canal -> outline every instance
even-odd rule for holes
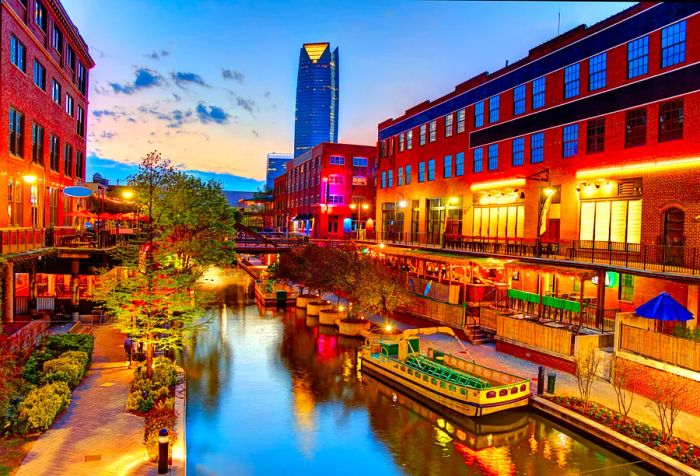
[[[552,474],[645,475],[650,473],[596,444],[536,414],[525,411],[506,412],[474,421],[432,408],[381,382],[357,371],[356,360],[358,340],[339,337],[333,329],[318,326],[318,321],[291,307],[285,311],[263,310],[245,301],[247,276],[235,272],[219,290],[224,298],[218,308],[210,310],[210,324],[180,356],[187,373],[187,440],[188,474],[193,475],[261,475],[284,474],[382,475],[548,475]]]

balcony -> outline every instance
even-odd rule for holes
[[[45,231],[42,229],[28,228],[2,228],[0,231],[0,255],[14,254],[40,249],[45,247]]]
[[[0,255],[5,255],[21,253],[55,247],[60,248],[83,249],[107,249],[115,247],[134,236],[134,229],[106,229],[99,233],[91,232],[84,232],[78,233],[74,227],[59,227],[44,229],[27,227],[23,228],[0,228]]]

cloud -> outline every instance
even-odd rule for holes
[[[165,50],[155,51],[155,49],[152,53],[148,53],[144,55],[144,56],[148,58],[157,60],[169,56],[169,51]]]
[[[271,96],[271,92],[270,91],[266,91],[264,94],[265,99],[266,98],[269,98]]]
[[[168,112],[159,111],[155,106],[144,106],[139,106],[139,112],[153,116],[157,119],[168,123],[166,127],[176,129],[180,127],[191,120],[193,114],[191,110],[179,110],[179,109]]]
[[[98,137],[103,140],[110,140],[114,138],[117,134],[115,132],[109,131],[102,131]]]
[[[160,73],[145,67],[139,67],[135,69],[135,78],[133,83],[122,83],[110,82],[109,84],[112,88],[113,92],[117,94],[121,93],[129,95],[133,94],[139,90],[162,86],[167,83]]]
[[[256,104],[255,100],[243,97],[238,95],[235,91],[228,89],[225,90],[231,95],[237,106],[247,111],[252,115],[254,115],[254,111]]]
[[[243,84],[244,80],[244,74],[239,71],[222,68],[222,75],[223,79],[230,80]]]
[[[199,119],[203,124],[213,123],[220,124],[227,124],[229,121],[231,116],[220,107],[216,106],[208,106],[201,102],[200,101],[196,108],[196,112]]]
[[[113,110],[105,109],[98,109],[91,111],[93,116],[97,119],[97,123],[103,118],[109,117],[116,121],[123,118],[127,116],[128,114],[122,111]]]
[[[178,102],[181,101],[182,97],[178,94],[176,93],[172,93],[175,100],[176,101]]]
[[[251,130],[251,132],[255,138],[259,138],[259,132],[255,130]]]
[[[170,75],[178,87],[183,88],[190,84],[194,84],[199,85],[204,87],[208,87],[208,86],[201,76],[197,74],[189,72],[174,72],[170,74]]]

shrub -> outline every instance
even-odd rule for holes
[[[94,338],[92,335],[84,334],[61,334],[59,335],[50,335],[43,340],[43,346],[48,350],[54,352],[54,355],[59,355],[69,351],[80,351],[85,352],[90,360],[94,349]]]
[[[70,390],[65,382],[55,382],[44,386],[33,389],[19,405],[18,410],[18,416],[20,428],[23,433],[28,433],[36,431],[43,431],[49,428],[59,413],[69,405],[70,401]]]
[[[147,391],[132,391],[129,395],[127,400],[126,409],[127,411],[143,413],[147,413],[153,408],[154,404],[153,396]]]
[[[59,357],[45,362],[43,368],[44,375],[41,378],[42,383],[46,383],[58,381],[66,382],[70,388],[75,388],[82,377],[84,369],[79,363],[72,359],[63,357]]]
[[[165,386],[160,386],[162,387],[158,388],[152,392],[153,397],[154,401],[157,401],[166,399],[171,396],[170,395],[170,388]]]
[[[52,359],[56,357],[51,351],[41,348],[34,351],[27,360],[23,369],[23,377],[29,382],[35,385],[39,383],[44,362]]]
[[[173,364],[169,359],[163,357],[154,359],[153,366],[153,386],[157,388],[162,386],[173,387],[177,384],[177,373]]]
[[[167,428],[169,435],[169,456],[172,456],[172,447],[177,438],[177,434],[174,430],[177,420],[178,415],[174,407],[174,400],[172,403],[166,400],[166,402],[160,402],[146,415],[145,420],[144,441],[149,457],[153,461],[157,460],[158,453],[158,441],[159,431],[163,428]]]
[[[89,363],[89,358],[86,352],[82,351],[69,351],[60,355],[60,359],[68,359],[73,361],[79,364],[83,369],[83,375],[87,369],[88,361]]]

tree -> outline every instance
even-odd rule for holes
[[[669,377],[651,379],[650,384],[650,402],[647,403],[647,407],[651,409],[657,417],[660,423],[662,434],[667,442],[673,435],[673,430],[675,422],[681,410],[681,405],[688,395],[688,381],[681,377],[675,378]]]
[[[637,383],[637,379],[631,367],[625,364],[623,360],[617,357],[613,357],[610,362],[610,382],[616,394],[618,409],[619,413],[623,415],[625,420],[627,420],[634,398]]]
[[[388,267],[376,258],[366,258],[364,262],[360,264],[358,273],[355,279],[355,285],[352,295],[358,306],[367,312],[381,314],[389,313],[408,303],[410,298],[405,284],[406,280],[404,273],[393,268]]]
[[[297,246],[292,248],[289,252],[281,254],[278,261],[270,270],[270,277],[274,279],[298,285],[302,294],[304,288],[312,285],[312,263],[310,259],[313,251],[310,244],[306,246]]]
[[[575,358],[575,374],[580,395],[585,407],[587,407],[593,382],[594,382],[601,362],[600,358],[594,349],[588,349],[587,352],[579,354]]]
[[[116,324],[122,331],[130,334],[134,343],[145,345],[147,377],[152,378],[152,362],[156,346],[164,350],[179,348],[191,330],[205,324],[201,316],[210,299],[200,292],[195,300],[192,288],[208,266],[231,263],[235,250],[227,240],[233,233],[233,214],[222,193],[219,185],[212,182],[205,183],[176,170],[160,154],[153,152],[144,157],[137,173],[129,179],[129,185],[135,192],[134,201],[139,213],[147,217],[141,238],[121,247],[113,257],[121,264],[116,268],[103,272],[94,296],[114,318]]]

